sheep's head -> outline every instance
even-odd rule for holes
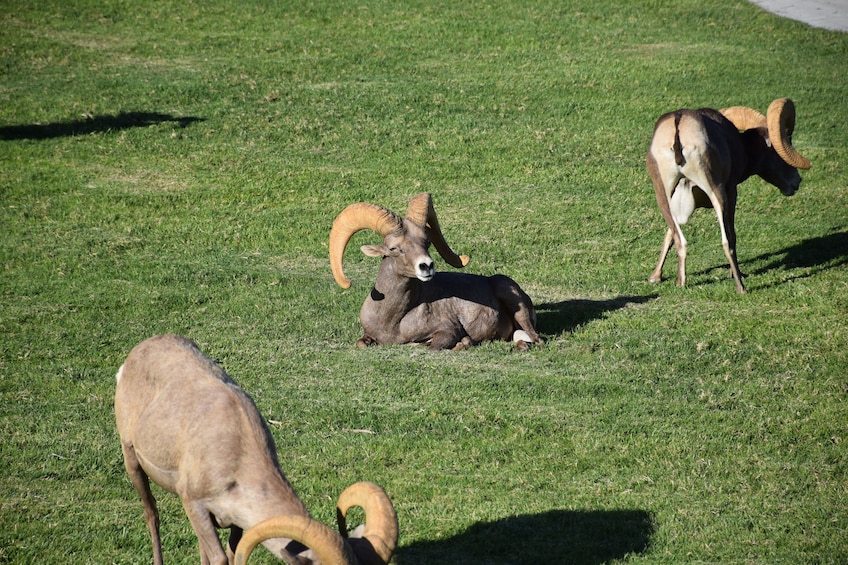
[[[343,288],[349,288],[351,283],[344,273],[342,263],[344,251],[351,237],[358,231],[369,229],[384,237],[382,244],[362,246],[361,251],[369,256],[391,257],[399,259],[395,263],[400,275],[426,282],[432,279],[435,273],[434,264],[428,250],[431,241],[445,261],[459,269],[468,263],[468,256],[458,256],[445,241],[429,193],[421,193],[411,200],[405,219],[385,208],[373,204],[362,202],[350,205],[337,216],[331,229],[329,248],[331,268],[336,282]]]
[[[385,491],[375,483],[359,482],[347,488],[340,496],[337,506],[337,515],[340,534],[307,516],[279,516],[264,521],[245,531],[235,553],[234,560],[235,565],[244,565],[254,548],[267,539],[281,537],[295,540],[310,548],[312,554],[321,565],[384,565],[388,563],[397,545],[398,533],[397,515]],[[348,538],[345,520],[348,510],[355,506],[364,508],[366,523],[356,530],[355,537]]]
[[[366,255],[373,257],[392,257],[397,259],[392,266],[398,274],[410,278],[416,278],[424,282],[430,281],[435,275],[434,262],[428,252],[430,241],[424,228],[406,219],[403,223],[402,231],[394,231],[385,235],[383,243],[378,245],[363,245],[360,250]]]
[[[719,111],[742,132],[754,129],[759,130],[765,144],[774,150],[774,157],[764,163],[759,174],[765,180],[781,189],[784,195],[790,196],[796,192],[802,180],[797,169],[810,169],[810,161],[799,154],[792,144],[792,135],[795,123],[795,104],[787,97],[772,101],[765,116],[753,109],[740,106],[723,109]]]

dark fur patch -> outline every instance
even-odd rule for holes
[[[685,159],[682,152],[682,145],[680,141],[679,130],[679,125],[682,115],[680,111],[674,113],[675,134],[674,139],[673,149],[675,157],[675,163],[679,166],[683,166],[685,163]]]

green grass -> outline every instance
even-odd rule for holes
[[[251,394],[271,425],[287,476],[317,518],[332,524],[335,498],[347,484],[368,479],[383,485],[396,505],[402,530],[396,564],[477,564],[646,562],[842,563],[848,560],[848,128],[848,36],[781,19],[743,1],[355,2],[143,2],[2,2],[0,13],[0,371],[0,563],[150,563],[151,555],[142,509],[123,468],[112,408],[115,372],[133,345],[155,333],[174,332],[192,337]],[[326,252],[330,222],[344,206],[364,199],[402,212],[417,192],[431,191],[447,238],[456,251],[471,255],[470,273],[512,275],[533,298],[546,344],[522,354],[499,342],[452,354],[409,347],[356,348],[359,309],[378,266],[356,251],[374,235],[357,234],[344,262],[354,287],[344,292],[332,281]],[[687,289],[674,287],[672,251],[662,284],[648,285],[664,229],[643,163],[655,117],[676,107],[747,105],[763,110],[780,95],[794,98],[799,113],[794,143],[813,163],[798,194],[790,199],[757,178],[741,186],[737,218],[740,262],[750,294],[735,295],[711,212],[697,212],[685,230],[690,243]],[[197,563],[196,542],[178,500],[159,491],[166,563]],[[251,561],[271,564],[269,553],[259,550]]]

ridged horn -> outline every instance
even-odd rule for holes
[[[361,565],[385,565],[390,559],[396,547],[398,538],[398,527],[397,516],[389,497],[381,487],[371,482],[358,482],[347,488],[340,496],[337,505],[337,517],[339,529],[342,536],[347,536],[346,516],[349,509],[353,507],[361,507],[365,512],[365,528],[361,538],[350,538],[348,542],[354,551]]]
[[[767,120],[770,139],[775,150],[785,162],[794,167],[804,169],[810,169],[810,161],[799,154],[792,145],[791,138],[795,123],[795,110],[794,103],[788,98],[780,98],[772,102],[767,111]]]
[[[444,237],[433,206],[431,194],[427,193],[420,193],[412,199],[407,209],[406,218],[420,226],[424,227],[433,245],[447,263],[456,268],[463,268],[469,261],[469,256],[458,256],[447,243]]]
[[[324,565],[357,565],[357,560],[352,550],[341,536],[325,525],[307,516],[278,516],[266,520],[245,531],[236,549],[234,559],[235,565],[245,565],[248,558],[257,545],[269,539],[276,538],[289,538],[297,541],[311,549],[317,559]]]
[[[734,106],[727,108],[721,109],[720,113],[724,115],[738,130],[743,131],[754,128],[767,126],[767,122],[766,117],[758,111],[754,109],[742,106]]]
[[[334,220],[331,230],[329,244],[330,265],[335,280],[339,286],[345,289],[351,287],[351,281],[345,275],[343,269],[343,255],[348,242],[356,232],[366,229],[372,230],[383,236],[402,228],[402,219],[395,213],[385,208],[369,203],[361,202],[347,206]]]

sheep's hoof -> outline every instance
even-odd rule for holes
[[[372,345],[376,345],[378,342],[369,336],[364,336],[358,340],[357,339],[356,346],[358,348],[366,348]]]
[[[469,336],[464,336],[461,341],[456,344],[453,348],[454,351],[459,351],[463,350],[468,349],[474,346],[473,340]]]
[[[524,341],[516,341],[515,344],[515,349],[518,351],[529,351],[531,347],[531,343]]]

